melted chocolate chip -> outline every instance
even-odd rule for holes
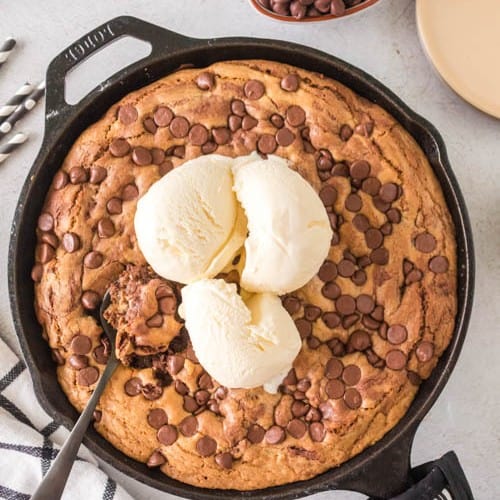
[[[215,77],[213,73],[207,72],[202,72],[197,76],[196,81],[196,85],[202,90],[210,90],[214,88],[215,84]]]
[[[345,389],[343,382],[337,379],[333,379],[328,381],[325,387],[325,391],[327,395],[330,399],[339,399],[344,395]]]
[[[402,351],[398,350],[390,350],[386,355],[385,359],[387,367],[393,370],[400,370],[404,368],[407,360],[406,355]]]
[[[434,354],[434,345],[430,342],[426,341],[422,341],[417,345],[415,353],[418,360],[422,362],[427,362],[431,360]]]
[[[99,252],[95,251],[92,251],[85,255],[84,260],[84,266],[90,269],[95,269],[101,266],[103,262],[103,255]]]
[[[172,121],[174,117],[174,113],[168,107],[160,106],[155,112],[153,117],[155,124],[159,127],[165,127],[169,125]]]
[[[294,92],[298,90],[300,82],[299,76],[296,74],[289,74],[282,78],[282,79],[280,83],[281,88],[286,91],[290,92]]]
[[[306,115],[304,109],[296,105],[292,105],[287,108],[286,113],[286,121],[293,127],[298,127],[305,123]]]
[[[407,331],[404,325],[395,324],[389,327],[387,331],[387,338],[390,343],[395,345],[400,344],[406,341],[407,337]]]
[[[187,416],[181,421],[179,425],[179,429],[182,434],[187,437],[192,437],[197,433],[198,429],[198,419],[194,416]]]
[[[168,417],[166,413],[163,409],[159,408],[154,408],[148,413],[147,420],[149,425],[155,429],[159,429],[168,423]]]
[[[326,433],[323,423],[319,422],[314,422],[310,424],[309,429],[309,434],[311,438],[312,441],[317,442],[321,442],[324,440]]]
[[[157,433],[157,438],[160,443],[166,446],[170,446],[177,440],[178,436],[177,429],[172,425],[166,425],[161,426]]]
[[[257,140],[257,147],[259,151],[264,154],[270,154],[274,153],[277,148],[277,144],[276,140],[274,136],[270,134],[264,134]]]
[[[246,97],[250,100],[258,100],[263,96],[265,92],[265,88],[263,83],[258,80],[250,80],[245,83],[244,88],[244,93]]]
[[[70,346],[71,350],[76,354],[80,355],[84,355],[89,353],[92,347],[92,343],[91,339],[87,336],[82,334],[77,334],[79,335],[75,335],[71,341]]]
[[[158,451],[154,451],[152,455],[148,458],[147,465],[147,466],[151,468],[158,467],[166,463],[166,458]]]
[[[287,425],[287,430],[290,435],[295,439],[299,439],[304,436],[307,431],[307,426],[302,420],[295,418],[294,417]]]
[[[119,108],[118,115],[119,120],[125,125],[129,125],[133,123],[137,120],[138,116],[138,112],[136,108],[131,104],[127,104]]]
[[[178,117],[173,118],[169,125],[169,129],[174,138],[182,138],[187,136],[190,128],[189,122],[186,118],[181,116],[176,116]]]
[[[77,383],[82,386],[90,386],[97,382],[99,375],[99,371],[96,367],[89,366],[78,371],[77,378]]]
[[[361,395],[356,389],[352,388],[348,388],[345,393],[344,396],[344,401],[347,406],[351,409],[356,409],[360,407],[362,403],[362,399]]]
[[[256,424],[252,424],[248,429],[247,434],[247,438],[251,443],[256,444],[260,443],[263,440],[266,433],[265,429],[261,427],[262,426]]]
[[[430,270],[436,274],[443,273],[447,272],[447,271],[449,267],[449,263],[447,257],[443,256],[438,256],[431,258],[428,265]]]
[[[152,160],[153,160],[151,152],[147,149],[141,146],[139,146],[132,149],[132,159],[134,163],[140,166],[146,166],[152,164]]]
[[[272,444],[278,444],[284,441],[286,436],[285,437],[285,433],[284,429],[277,425],[274,425],[268,429],[265,433],[265,439],[267,443]]]
[[[204,457],[211,456],[216,452],[217,448],[217,442],[213,439],[208,436],[205,436],[198,440],[196,444],[196,448],[199,454]]]
[[[127,140],[122,138],[117,138],[112,141],[109,147],[109,150],[112,155],[116,157],[123,157],[127,155],[130,151],[131,147]]]

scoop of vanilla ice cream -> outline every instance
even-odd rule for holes
[[[241,278],[241,287],[252,292],[268,292],[283,294],[298,289],[307,283],[317,272],[329,251],[332,232],[326,211],[319,197],[310,184],[288,166],[287,161],[277,156],[270,156],[265,160],[256,154],[236,160],[233,167],[234,184],[233,189],[246,214],[249,234],[245,242],[245,260]]]
[[[145,195],[138,201],[134,224],[139,247],[147,261],[156,272],[165,278],[182,283],[189,283],[202,278],[215,276],[227,265],[238,249],[242,246],[247,233],[245,216],[232,190],[233,178],[231,168],[234,159],[218,155],[209,155],[192,160],[173,170],[151,186]]]
[[[273,393],[290,368],[301,347],[301,338],[293,320],[281,304],[281,300],[276,296],[268,293],[251,295],[245,302],[237,292],[236,286],[219,279],[204,279],[183,287],[181,313],[184,318],[196,356],[205,370],[221,384],[231,388],[253,388],[272,382],[264,388]]]

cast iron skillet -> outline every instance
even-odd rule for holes
[[[448,161],[442,138],[434,127],[412,111],[386,87],[360,70],[332,56],[303,46],[281,41],[248,38],[192,39],[131,17],[118,17],[90,32],[52,60],[47,72],[46,123],[43,144],[22,190],[12,226],[9,259],[9,290],[14,322],[26,361],[30,369],[39,401],[52,418],[70,428],[78,416],[61,389],[55,375],[55,366],[34,313],[34,293],[30,273],[34,263],[35,231],[38,216],[53,176],[62,163],[69,149],[83,130],[99,119],[110,106],[127,94],[152,82],[186,64],[202,67],[221,60],[256,58],[269,59],[320,72],[341,82],[387,110],[410,132],[426,153],[440,182],[455,224],[458,250],[458,313],[452,341],[429,379],[424,382],[406,415],[384,438],[344,464],[312,479],[258,491],[240,492],[197,488],[168,478],[160,472],[127,457],[102,438],[94,429],[89,429],[84,443],[97,455],[129,476],[158,489],[191,499],[244,498],[282,499],[295,498],[331,489],[349,489],[379,498],[387,498],[402,492],[416,481],[410,470],[410,450],[417,427],[442,390],[457,360],[466,332],[472,305],[474,270],[472,233],[464,201]],[[127,67],[99,85],[76,105],[68,105],[64,98],[65,75],[76,65],[113,40],[126,35],[150,42],[153,50],[149,56]],[[439,463],[431,464],[417,472],[418,477],[431,469],[459,493],[470,492],[455,455],[451,454]],[[404,498],[428,498],[419,493]],[[473,498],[471,494],[454,498]]]

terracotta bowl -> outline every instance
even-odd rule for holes
[[[377,3],[380,0],[366,0],[360,4],[346,9],[345,13],[341,16],[337,16],[332,14],[327,14],[315,17],[307,17],[300,19],[290,16],[281,15],[267,9],[260,4],[258,0],[250,0],[250,2],[257,11],[275,20],[293,23],[305,23],[325,21],[343,18],[363,10]]]

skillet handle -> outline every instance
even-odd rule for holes
[[[65,77],[71,70],[90,56],[110,43],[124,36],[131,36],[151,44],[152,50],[148,58],[154,58],[167,45],[172,48],[187,46],[190,39],[174,32],[131,16],[120,16],[109,21],[91,31],[72,44],[52,60],[48,67],[46,77],[46,130],[54,127],[56,121],[64,120],[74,107],[65,101]],[[120,71],[120,77],[124,78],[133,70],[140,65],[140,59]],[[117,78],[113,76],[89,93],[86,99],[104,89],[107,83]]]
[[[473,495],[457,456],[452,450],[436,461],[428,462],[411,470],[411,474],[415,484],[405,492],[392,498],[391,500],[426,500],[441,499],[464,500],[474,500]]]

